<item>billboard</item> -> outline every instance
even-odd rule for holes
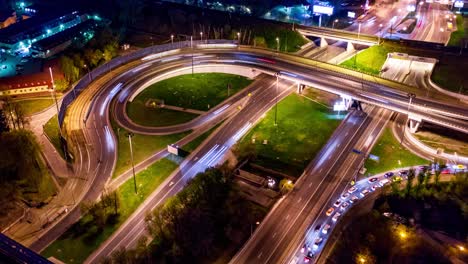
[[[355,18],[356,17],[356,13],[354,12],[348,11],[348,18]]]
[[[459,8],[463,8],[464,6],[464,2],[462,1],[457,1],[454,3],[454,7]]]
[[[313,13],[316,14],[321,14],[332,15],[334,10],[334,7],[332,6],[318,5],[314,5],[313,8]]]

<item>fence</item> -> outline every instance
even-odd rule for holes
[[[131,53],[126,55],[115,58],[91,71],[80,79],[70,92],[65,95],[59,110],[58,117],[60,127],[62,127],[66,112],[68,108],[82,91],[87,88],[90,83],[107,73],[131,61],[139,59],[152,54],[168,51],[174,49],[178,49],[190,47],[190,41],[182,41],[171,43],[148,47]],[[206,44],[214,44],[235,43],[234,41],[224,40],[206,40],[200,41],[193,41],[193,45]]]

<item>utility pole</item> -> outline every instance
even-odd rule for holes
[[[134,183],[135,194],[137,194],[137,186],[135,172],[134,164],[133,153],[132,142],[131,138],[132,138],[134,134],[130,132],[129,131],[128,135],[130,151],[131,161],[133,175]]]
[[[402,135],[400,143],[400,147],[402,147],[402,146],[404,139],[406,128],[409,118],[411,104],[414,97],[415,99],[416,95],[412,93],[408,93],[409,100],[408,105],[407,114],[407,118],[405,122],[404,123],[403,131],[403,135]]]
[[[193,47],[193,36],[191,36],[190,39],[190,44],[192,55],[192,76],[193,78],[194,70],[194,62]]]
[[[279,77],[279,73],[277,73],[275,74],[276,78],[276,88],[275,105],[275,118],[274,125],[277,126],[277,120],[278,104],[278,87]]]

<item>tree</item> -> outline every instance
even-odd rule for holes
[[[6,132],[10,131],[7,118],[5,114],[4,109],[0,109],[0,134]]]
[[[412,169],[409,169],[407,178],[406,191],[406,195],[409,195],[411,191],[414,178],[415,178],[415,174],[414,169],[410,168]]]
[[[79,79],[79,68],[76,67],[72,59],[66,55],[62,55],[59,60],[61,69],[64,75],[66,80],[70,83],[72,83]]]
[[[418,186],[419,187],[424,183],[425,173],[421,171],[420,171],[417,176]]]
[[[436,170],[435,172],[435,176],[434,181],[437,186],[439,184],[441,171],[440,170]]]

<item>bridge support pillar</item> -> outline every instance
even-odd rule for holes
[[[354,52],[355,50],[354,46],[352,42],[347,42],[347,47],[346,51],[349,53]]]
[[[320,42],[320,47],[323,48],[327,47],[328,45],[328,43],[325,38],[321,37]]]
[[[351,107],[356,109],[356,110],[360,111],[364,110],[362,108],[361,102],[357,100],[353,99],[352,102]]]
[[[305,87],[306,86],[300,83],[297,83],[297,92],[298,94],[302,94],[303,89],[304,90]]]
[[[410,132],[412,133],[416,133],[421,123],[420,121],[412,120],[410,118],[409,122]]]

